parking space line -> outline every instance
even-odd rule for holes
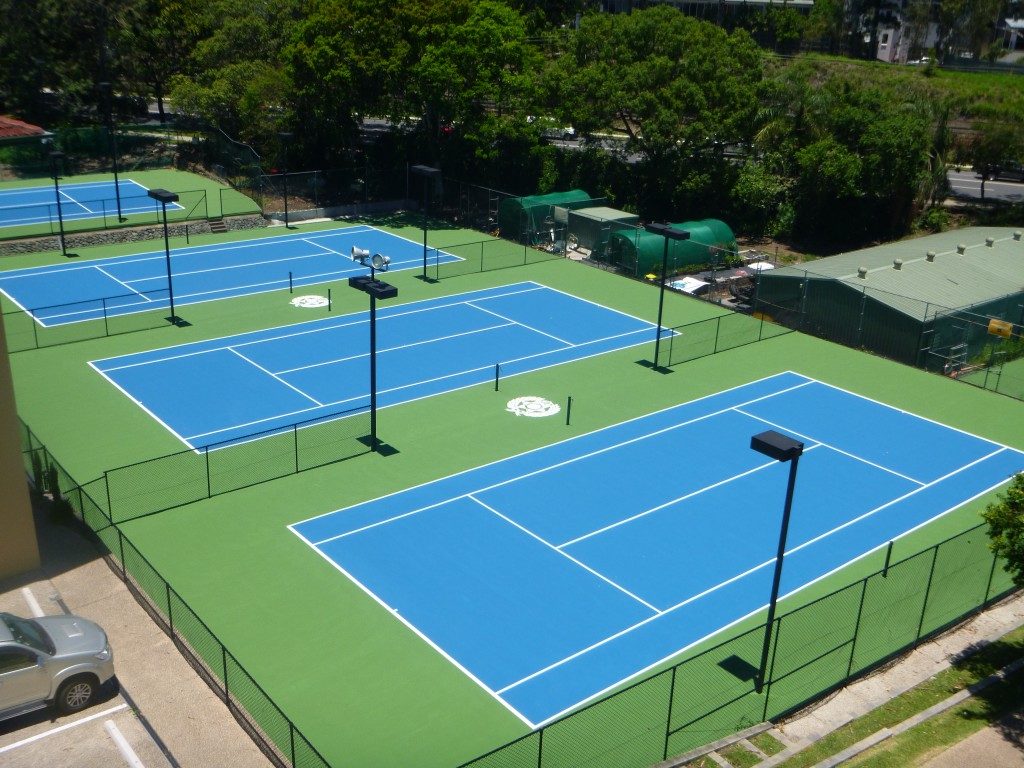
[[[107,720],[104,724],[106,730],[115,743],[122,756],[131,768],[146,768],[138,757],[115,723],[111,720]]]
[[[45,614],[29,587],[23,587],[21,590],[23,596],[34,618],[39,618],[45,616]]]
[[[126,702],[98,713],[88,716],[74,722],[65,724],[44,732],[0,748],[0,754],[10,751],[58,733],[78,726],[88,722],[128,708]]]

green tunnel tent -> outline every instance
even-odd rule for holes
[[[529,245],[534,245],[552,239],[552,230],[564,233],[567,223],[567,210],[592,206],[595,202],[587,192],[578,189],[539,195],[503,199],[499,205],[497,222],[502,237]]]
[[[715,219],[672,223],[673,227],[690,232],[690,240],[670,242],[668,264],[670,272],[708,264],[722,264],[729,255],[736,255],[738,248],[734,233],[725,222]],[[609,244],[609,262],[634,275],[659,274],[664,253],[664,241],[661,236],[642,229],[631,230],[626,228],[621,228],[611,233]]]

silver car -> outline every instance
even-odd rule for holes
[[[114,677],[113,654],[104,631],[95,623],[76,616],[52,616],[28,619],[0,612],[0,721],[54,704],[62,714],[76,712],[92,704],[101,686]]]

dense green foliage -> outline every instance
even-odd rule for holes
[[[1018,83],[992,75],[968,76],[856,59],[812,56],[778,60],[762,46],[785,51],[814,37],[824,49],[868,55],[860,27],[877,30],[888,6],[880,0],[838,3],[821,0],[808,17],[789,9],[739,10],[717,26],[661,5],[627,14],[584,13],[575,0],[400,0],[384,5],[366,0],[258,0],[242,4],[225,0],[0,0],[7,24],[0,41],[0,110],[53,126],[101,122],[104,102],[100,82],[111,82],[121,116],[170,98],[176,114],[196,119],[255,147],[270,170],[282,161],[281,132],[291,132],[288,161],[291,168],[333,168],[369,156],[362,125],[367,117],[383,120],[391,135],[377,141],[372,157],[437,164],[449,175],[520,194],[578,186],[649,219],[725,218],[744,234],[790,238],[821,251],[904,235],[927,207],[945,194],[945,167],[950,160],[995,162],[1024,153],[1017,117],[1024,111]],[[973,5],[944,0],[945,46],[984,46]],[[956,144],[950,135],[949,124],[978,125],[979,142]],[[550,140],[570,127],[585,141],[567,149]]]
[[[982,515],[988,525],[992,550],[1006,561],[1006,568],[1012,574],[1014,582],[1018,587],[1024,587],[1024,472],[1014,476],[1006,492],[999,495],[996,503],[990,504]]]

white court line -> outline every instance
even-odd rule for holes
[[[114,742],[125,761],[132,768],[146,768],[116,725],[112,720],[108,720],[103,724],[106,730]]]
[[[117,278],[102,267],[96,266],[95,269],[126,288],[130,291],[140,296],[148,302],[153,301],[146,296],[123,281]]]
[[[517,326],[513,321],[499,324],[438,337],[384,348],[377,351],[381,354],[421,346],[428,345],[433,343],[490,331],[505,327]],[[357,354],[278,371],[277,374],[281,375],[359,359],[368,357],[370,353]]]
[[[311,542],[296,531],[292,532],[309,546],[332,567],[353,583],[371,599],[383,608],[447,661],[512,714],[532,729],[535,725],[496,693],[471,671],[452,656],[444,649],[427,636],[395,609],[382,600],[378,595],[327,555],[311,544]]]
[[[1008,449],[1000,448],[995,451],[958,468],[935,480],[894,499],[842,524],[829,531],[811,539],[787,551],[787,554],[796,552],[826,537],[846,528],[918,493],[962,472]]]
[[[493,365],[489,364],[457,371],[388,388],[378,389],[378,395],[390,394],[450,379],[454,379],[483,371],[493,371]],[[314,408],[303,408],[253,421],[200,434],[193,435],[188,439],[194,439],[230,431],[291,416],[295,416],[315,410]],[[584,355],[564,361],[539,366],[513,374],[505,375],[506,379],[519,375],[523,375],[570,362],[576,362],[611,351],[617,351],[648,342],[642,341],[634,345],[629,345],[613,350],[599,351],[590,356]],[[479,385],[482,381],[473,381],[467,384],[437,392],[429,392],[419,397],[415,397],[378,407],[378,409],[415,402],[420,399],[438,396],[469,387]],[[569,348],[562,347],[557,349],[545,351],[506,361],[501,365],[506,365],[566,352]],[[368,393],[361,393],[356,395],[324,403],[324,407],[340,406],[364,400],[368,397]],[[649,329],[643,329],[576,345],[570,348],[576,350],[586,346],[642,332],[646,333]]]
[[[372,503],[433,484],[443,482],[457,477],[520,458],[542,450],[552,450],[557,446],[566,445],[579,440],[583,440],[609,430],[621,428],[631,423],[665,414],[673,410],[688,406],[699,402],[779,377],[787,373],[805,379],[804,384],[814,383],[814,380],[791,371],[767,376],[694,399],[685,403],[668,406],[664,408],[575,436],[517,454],[431,480],[350,506],[312,516],[288,525],[289,528],[342,512],[365,504]],[[478,488],[472,492],[479,493],[487,489]]]
[[[45,613],[36,599],[30,588],[26,586],[21,589],[23,597],[31,612],[33,617],[37,618],[45,616]]]
[[[924,482],[839,448],[833,445],[819,441],[815,441],[835,452],[898,477],[921,486],[925,486]],[[806,440],[813,440],[813,438],[787,426],[776,423],[737,408],[736,412],[765,424],[798,436]]]
[[[501,694],[525,682],[560,666],[610,641],[651,621],[710,594],[769,565],[774,565],[776,558],[772,558],[685,600],[663,611],[657,616],[641,621],[630,627],[595,643],[590,646],[553,663],[542,669],[498,691]],[[898,502],[917,494],[942,480],[959,473],[982,461],[986,460],[996,454],[991,454],[956,470],[928,485],[915,489],[904,495],[879,506],[856,518],[840,525],[792,548],[785,551],[784,559],[790,557],[797,552],[887,508]],[[797,588],[788,594],[794,594],[825,577],[823,576]],[[864,553],[853,560],[859,559],[868,553]],[[901,538],[905,533],[893,538]],[[880,547],[876,547],[869,551],[875,551]],[[944,514],[952,510],[946,510]]]
[[[254,367],[270,376],[277,381],[314,403],[318,406],[323,407],[323,403],[278,376],[271,371],[242,354],[232,347],[227,347],[226,349]]]
[[[925,421],[948,430],[951,430],[986,443],[1016,451],[1020,450],[970,432],[906,410],[898,408],[889,404],[864,395],[859,394],[835,385],[819,380],[812,380],[821,385],[878,405],[886,409]],[[802,375],[794,372],[789,371],[795,375]]]
[[[538,535],[501,513],[491,506],[485,503],[471,494],[467,494],[466,498],[470,499],[482,507],[529,536],[567,559],[647,608],[656,614],[661,613],[658,608],[589,566],[555,546]]]
[[[88,716],[70,723],[65,724],[0,748],[0,754],[13,750],[56,734],[76,727],[91,721],[128,708],[127,703],[123,703],[114,707]]]
[[[190,442],[179,434],[162,419],[158,416],[149,408],[129,393],[125,388],[108,376],[106,372],[98,367],[93,360],[87,363],[91,367],[126,397],[157,423],[188,448],[193,451],[198,450]]]
[[[558,545],[559,549],[570,546],[618,527],[654,513],[711,490],[717,487],[722,486],[746,476],[774,466],[777,462],[772,460],[717,482],[708,485],[631,516],[615,522]],[[817,444],[805,449],[808,451],[821,446]]]
[[[703,643],[767,609],[766,603],[716,630],[676,650],[629,675],[621,680],[615,682],[541,721],[535,727],[554,721],[580,706],[597,699],[627,682],[643,675],[677,657],[681,654]],[[791,597],[828,578],[857,562],[887,547],[890,542],[884,542],[858,555],[785,594],[780,595],[778,600],[780,604]],[[941,512],[892,538],[892,541],[899,541],[950,513],[1006,484],[1009,480],[1003,480]]]
[[[571,347],[575,346],[574,344],[558,337],[540,330],[531,326],[498,313],[478,305],[472,301],[466,303],[479,310],[527,329],[531,331],[550,338],[564,345]]]
[[[416,513],[429,510],[441,505],[464,498],[472,494],[483,494],[498,488],[557,469],[643,441],[732,411],[735,406],[729,406],[710,413],[701,415],[685,421],[673,423],[655,430],[612,444],[601,447],[587,453],[571,457],[561,461],[479,488],[443,500],[423,507],[334,536],[315,542],[317,546],[385,524],[394,520],[398,520]],[[765,399],[809,385],[812,381],[807,381],[783,389],[777,392],[769,393],[742,403],[744,405]],[[600,432],[611,427],[607,427],[564,442],[583,438]],[[627,424],[638,419],[633,419],[619,424]],[[691,402],[697,402],[707,398],[700,398]],[[501,459],[491,464],[502,463]],[[682,406],[678,405],[671,408],[678,408]],[[556,446],[563,443],[556,443],[552,446]],[[519,455],[527,455],[533,451]],[[511,460],[519,456],[504,460]],[[646,418],[642,415],[639,419]],[[466,470],[470,472],[476,470]]]

